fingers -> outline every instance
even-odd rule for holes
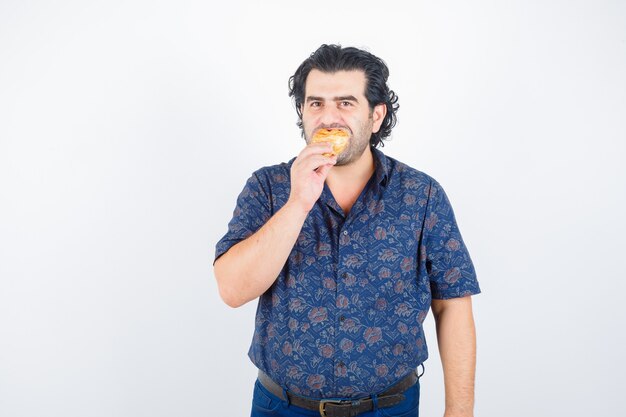
[[[314,170],[321,166],[326,165],[335,165],[337,161],[336,157],[334,156],[315,155],[311,155],[301,160],[299,166],[306,170]]]
[[[309,211],[318,199],[322,192],[325,180],[331,168],[335,165],[337,161],[335,156],[325,156],[322,154],[332,152],[332,146],[327,143],[310,144],[302,150],[292,165],[291,170],[291,185],[290,200],[295,202]]]
[[[320,176],[321,178],[326,179],[327,176],[334,164],[325,164],[327,165],[323,165],[317,168],[317,172]]]
[[[326,144],[312,144],[303,149],[294,162],[294,165],[306,171],[311,171],[315,170],[323,165],[333,165],[337,162],[336,156],[325,156],[322,154],[332,152],[332,145]]]
[[[332,144],[325,142],[327,143],[313,143],[308,145],[302,150],[298,156],[298,158],[303,158],[310,155],[317,154],[332,153],[333,149]]]

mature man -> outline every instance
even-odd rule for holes
[[[248,357],[260,369],[253,396],[252,416],[376,416],[418,416],[419,382],[416,370],[428,357],[422,324],[430,307],[434,314],[444,374],[446,402],[445,417],[472,416],[475,361],[475,335],[470,295],[480,293],[472,262],[457,227],[452,208],[441,186],[431,177],[383,154],[378,148],[396,123],[397,95],[387,87],[388,69],[384,62],[367,51],[324,44],[300,65],[289,84],[307,146],[291,161],[255,171],[240,195],[226,235],[217,243],[214,267],[221,297],[229,306],[237,307],[259,297],[255,331]],[[311,138],[321,129],[338,128],[350,133],[348,148],[336,156],[328,143],[312,143]]]

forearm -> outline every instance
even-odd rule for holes
[[[221,297],[225,303],[232,307],[238,307],[260,296],[273,284],[284,265],[298,237],[303,224],[308,214],[297,206],[287,203],[260,229],[253,235],[232,247],[215,262],[214,271]]]
[[[438,345],[444,373],[445,395],[445,417],[455,417],[459,416],[468,417],[473,416],[474,398],[474,387],[476,356],[476,342],[475,329],[471,305],[471,296],[449,300],[433,300],[432,307],[436,322]]]

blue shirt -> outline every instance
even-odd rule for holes
[[[376,170],[346,217],[326,184],[320,197],[308,215],[288,259],[274,284],[259,298],[255,330],[249,353],[252,362],[282,386],[293,393],[314,398],[358,397],[380,392],[406,375],[427,359],[428,353],[422,326],[433,298],[446,299],[480,293],[473,265],[458,228],[448,199],[441,186],[432,178],[372,148]],[[216,245],[215,259],[262,227],[287,201],[290,193],[290,169],[294,159],[287,163],[261,168],[250,177],[240,195],[226,234]]]

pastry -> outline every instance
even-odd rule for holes
[[[332,144],[333,148],[333,153],[324,153],[323,156],[336,156],[343,152],[347,146],[350,138],[349,133],[345,130],[336,128],[328,129],[325,128],[318,130],[311,140],[311,143],[319,143],[328,142]]]

